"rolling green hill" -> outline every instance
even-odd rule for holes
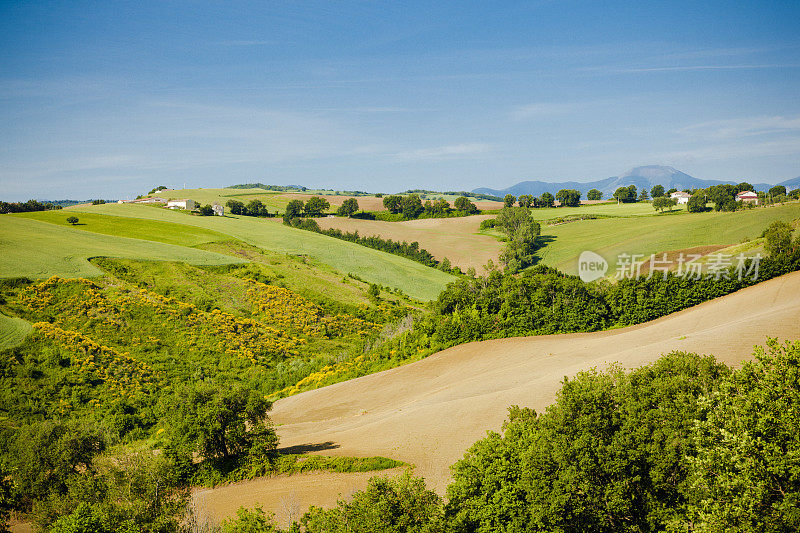
[[[0,219],[0,277],[15,277],[46,278],[54,275],[74,277],[98,275],[102,272],[88,262],[88,258],[99,256],[177,261],[200,265],[219,265],[244,262],[240,259],[217,253],[181,246],[126,237],[99,234],[18,216],[2,215]]]
[[[335,268],[344,274],[352,274],[371,282],[386,286],[399,288],[412,297],[422,300],[433,300],[445,285],[456,278],[450,275],[407,259],[322,235],[285,226],[277,219],[258,219],[250,217],[208,217],[190,216],[185,213],[134,204],[106,204],[94,206],[76,206],[67,212],[102,214],[168,222],[214,231],[269,251],[300,255],[307,255]]]

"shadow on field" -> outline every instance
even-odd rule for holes
[[[533,259],[532,266],[537,264],[541,261],[541,257],[538,254],[539,251],[549,244],[556,240],[558,238],[554,235],[539,235],[536,239],[536,254]]]
[[[339,448],[339,445],[331,441],[329,441],[322,443],[310,444],[310,443],[280,448],[277,450],[279,453],[288,455],[295,454],[302,454],[312,452],[317,452]]]

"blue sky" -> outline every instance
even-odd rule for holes
[[[342,189],[396,191],[410,188],[453,189],[508,186],[526,179],[590,181],[620,174],[633,165],[667,164],[700,178],[777,182],[800,175],[800,2],[572,2],[568,1],[387,3],[379,2],[0,2],[0,199],[128,198],[158,185],[212,187],[253,181]]]

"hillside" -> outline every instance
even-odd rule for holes
[[[754,344],[763,344],[768,335],[795,339],[800,333],[800,309],[795,302],[800,289],[800,273],[796,272],[648,323],[612,331],[494,340],[456,346],[415,363],[290,397],[277,402],[272,413],[283,446],[319,447],[324,453],[363,456],[380,454],[415,464],[415,471],[441,494],[450,477],[449,465],[459,459],[466,448],[490,430],[499,430],[510,405],[528,406],[540,411],[552,402],[563,378],[594,366],[602,368],[615,361],[627,368],[639,367],[674,349],[714,355],[721,361],[736,365],[750,356]],[[206,511],[222,517],[241,505],[262,505],[282,517],[285,511],[281,503],[290,498],[301,508],[351,493],[365,484],[366,479],[316,474],[303,478],[270,478],[201,493]],[[283,494],[283,498],[270,498],[269,494]]]
[[[714,185],[726,183],[735,183],[730,181],[710,180],[696,178],[672,167],[655,165],[647,165],[633,168],[618,176],[614,176],[601,180],[587,182],[569,181],[524,181],[504,189],[478,188],[472,192],[502,196],[509,193],[518,196],[522,194],[530,194],[538,196],[545,192],[554,193],[561,189],[575,189],[580,191],[585,199],[587,192],[593,188],[602,191],[605,198],[610,198],[616,189],[623,186],[635,185],[638,190],[645,189],[649,190],[656,185],[663,185],[666,189],[675,188],[679,190],[695,188],[704,188]],[[766,190],[773,185],[764,183],[753,183],[755,190]]]
[[[264,219],[232,216],[220,217],[207,217],[191,216],[186,213],[142,205],[128,204],[105,204],[93,206],[79,206],[68,208],[69,212],[90,213],[177,224],[189,228],[199,228],[212,231],[263,249],[288,254],[307,255],[336,269],[344,275],[352,274],[370,282],[400,289],[410,296],[422,300],[434,299],[444,286],[455,278],[450,275],[407,259],[322,235],[287,227],[278,219]]]

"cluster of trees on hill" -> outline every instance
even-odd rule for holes
[[[227,200],[226,206],[231,214],[238,215],[269,218],[270,217],[277,216],[277,212],[273,214],[269,212],[267,207],[259,200],[252,200],[245,205],[243,202],[236,200]]]
[[[225,188],[236,189],[261,189],[280,192],[295,191],[305,192],[308,189],[306,187],[297,185],[267,185],[260,183],[254,183],[231,185]]]
[[[402,215],[403,219],[410,220],[421,218],[435,218],[451,216],[463,216],[480,213],[477,207],[465,196],[456,197],[452,208],[448,201],[442,198],[433,201],[429,199],[423,204],[419,194],[412,193],[404,196],[398,195],[390,195],[383,197],[383,204],[389,213]]]
[[[505,207],[512,207],[516,202],[519,207],[532,208],[537,208],[554,207],[556,199],[563,207],[575,207],[580,206],[581,192],[573,189],[561,189],[554,195],[548,192],[544,192],[538,198],[528,194],[524,194],[517,197],[508,193],[503,200]],[[601,199],[602,193],[593,189],[599,196],[592,195],[589,199]]]
[[[463,191],[442,191],[444,192],[419,189],[412,190],[406,190],[405,193],[410,194],[414,193],[430,195],[464,196],[465,197],[485,200],[494,201],[503,201],[503,199],[497,196],[486,194]]]
[[[0,201],[0,214],[15,213],[28,212],[43,211],[61,209],[63,206],[52,203],[43,203],[32,199],[25,202],[8,202]]]
[[[446,504],[419,479],[407,474],[393,481],[373,477],[366,488],[329,510],[313,507],[287,530],[293,533],[452,533],[556,531],[565,533],[639,531],[755,531],[788,532],[800,529],[797,503],[800,499],[800,435],[795,426],[800,414],[800,342],[779,344],[773,339],[738,370],[730,368],[711,357],[673,351],[652,364],[627,372],[615,366],[606,371],[589,370],[564,380],[555,402],[542,413],[512,405],[501,433],[493,432],[473,445],[453,467],[453,481],[447,488]],[[263,511],[240,509],[238,516],[223,523],[223,532],[281,532]]]

